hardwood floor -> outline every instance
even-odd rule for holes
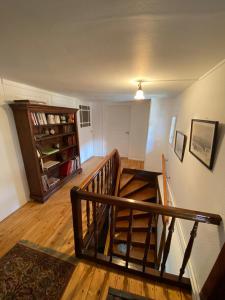
[[[0,223],[0,256],[2,256],[20,240],[26,240],[41,247],[49,248],[69,256],[74,257],[74,247],[72,221],[70,199],[70,189],[74,186],[78,186],[84,179],[96,166],[103,159],[98,157],[94,157],[83,164],[83,173],[75,177],[51,197],[46,203],[42,204],[31,201],[27,203],[14,213]],[[188,300],[192,298],[188,293],[180,291],[180,289],[154,283],[120,273],[114,272],[106,268],[86,262],[79,262],[73,274],[62,299],[66,300],[71,299],[106,299],[107,291],[109,286],[148,297],[157,300]],[[143,162],[133,161],[122,159],[122,167],[143,168]]]

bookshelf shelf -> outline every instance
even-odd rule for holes
[[[53,193],[74,176],[82,171],[80,164],[80,157],[79,142],[77,124],[77,109],[51,106],[31,103],[29,100],[24,100],[19,103],[11,103],[10,106],[13,112],[18,135],[26,173],[30,191],[30,197],[35,200],[42,202],[46,201]],[[55,120],[55,124],[48,124],[52,119]],[[50,167],[46,170],[42,169],[46,165]],[[53,165],[55,161],[59,161],[59,163]]]
[[[42,159],[43,159],[50,156],[57,155],[55,154],[60,153],[66,150],[77,146],[76,144],[72,145],[66,146],[65,147],[58,149],[58,151],[54,153],[43,155],[39,158]]]
[[[74,159],[73,158],[72,156],[71,158],[69,158],[64,161],[59,162],[58,164],[54,165],[47,170],[42,172],[44,173],[42,174],[47,174],[52,171],[52,169],[56,168]]]
[[[42,124],[36,125],[32,125],[35,127],[48,127],[59,126],[68,125],[72,125],[75,123],[60,123],[56,124],[57,123],[53,124],[44,124],[40,125]]]
[[[73,135],[76,133],[74,132],[68,132],[70,133],[65,133],[54,135],[50,135],[45,137],[39,138],[35,138],[35,137],[34,135],[35,142],[45,141],[46,140],[58,138],[65,136]]]

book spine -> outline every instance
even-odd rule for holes
[[[35,121],[36,125],[39,125],[37,118],[37,117],[36,113],[33,113],[33,114]]]
[[[44,125],[47,125],[47,120],[45,114],[46,113],[42,113],[42,117]]]

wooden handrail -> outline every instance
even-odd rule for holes
[[[116,149],[114,149],[107,155],[106,156],[97,166],[88,177],[84,179],[84,180],[79,186],[80,189],[83,189],[91,183],[91,182],[97,175],[100,171],[112,157],[116,154],[118,154],[118,150]]]
[[[127,208],[132,209],[148,212],[154,214],[162,215],[194,221],[210,224],[219,225],[222,219],[220,215],[187,209],[171,207],[166,207],[159,204],[145,202],[131,199],[105,195],[87,192],[82,191],[75,188],[74,191],[76,193],[76,197],[80,199],[90,200],[94,202],[100,202],[104,204],[114,205]],[[71,192],[73,195],[73,188]]]

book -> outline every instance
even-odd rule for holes
[[[59,152],[59,149],[49,148],[44,148],[46,149],[42,149],[41,152],[43,155],[50,155],[54,153]]]
[[[43,120],[42,122],[41,114],[40,113],[36,113],[36,114],[38,121],[39,125],[43,125]]]
[[[34,125],[39,125],[36,114],[34,112],[33,114],[33,118],[34,116],[35,122],[36,124]]]
[[[61,166],[60,165],[60,169],[59,171],[60,177],[65,177],[69,175],[70,175],[71,165],[71,161],[69,161],[65,163]]]
[[[49,170],[50,168],[60,163],[60,161],[55,161],[51,160],[47,162],[45,162],[43,163],[43,167],[45,171]]]
[[[31,118],[33,125],[37,125],[36,124],[33,113],[31,111]]]
[[[48,190],[48,180],[47,175],[42,175],[41,177],[43,189],[46,193]]]
[[[51,188],[55,186],[60,180],[59,178],[54,177],[50,177],[49,179],[48,177],[47,183],[49,188]]]
[[[41,114],[44,125],[47,125],[48,124],[47,121],[45,113],[43,113]]]

